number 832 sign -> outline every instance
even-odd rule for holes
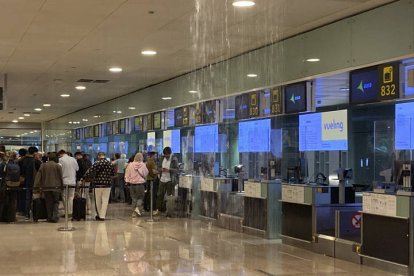
[[[382,100],[399,98],[399,62],[394,64],[387,64],[379,66],[378,69],[380,77],[380,89],[378,97],[380,101]]]

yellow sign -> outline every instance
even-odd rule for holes
[[[335,111],[322,113],[322,141],[331,140],[347,140],[347,110],[341,110],[339,111]]]
[[[383,68],[383,82],[384,84],[388,83],[392,83],[394,78],[393,75],[393,66],[387,66]]]

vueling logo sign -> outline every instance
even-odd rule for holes
[[[363,93],[365,92],[365,89],[368,89],[372,87],[374,85],[370,82],[371,83],[364,83],[362,79],[361,81],[357,88],[359,90]]]
[[[302,98],[299,96],[295,96],[293,93],[290,99],[290,100],[293,104],[297,103],[295,102],[298,101]]]

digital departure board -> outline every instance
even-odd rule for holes
[[[307,84],[306,82],[302,82],[300,83],[299,83],[288,85],[284,88],[284,93],[285,113],[288,114],[294,113],[303,112],[308,110],[307,100]]]

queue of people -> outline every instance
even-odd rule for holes
[[[154,216],[165,210],[164,195],[173,195],[175,186],[178,181],[178,160],[173,156],[170,147],[164,148],[162,158],[158,161],[156,152],[148,152],[145,157],[142,153],[137,153],[127,160],[125,154],[116,154],[114,159],[109,161],[103,152],[97,153],[96,160],[92,165],[88,155],[77,151],[74,156],[70,153],[62,150],[45,154],[39,153],[36,147],[30,147],[26,149],[20,149],[18,153],[6,152],[0,148],[0,221],[11,222],[16,221],[16,213],[28,220],[33,214],[33,199],[42,198],[46,207],[48,222],[57,223],[63,214],[59,214],[59,203],[65,201],[64,187],[68,187],[69,194],[66,213],[71,217],[73,208],[73,199],[81,194],[86,198],[86,212],[98,221],[105,221],[109,202],[115,202],[131,204],[132,217],[142,216],[144,212],[150,211],[150,204],[151,198],[150,187],[153,187],[152,199],[154,203]],[[6,183],[7,175],[14,170],[18,170],[18,182],[16,187],[9,187]],[[83,189],[83,193],[78,192]]]

